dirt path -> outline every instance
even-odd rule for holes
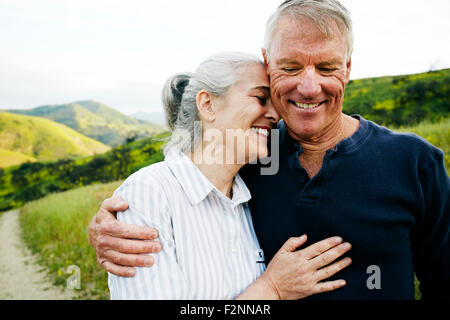
[[[20,229],[18,217],[19,211],[15,210],[6,212],[0,217],[0,299],[29,300],[61,300],[72,299],[72,292],[68,290],[63,291],[51,284],[46,277],[45,273],[40,270],[44,269],[36,264],[36,258],[32,256],[20,237]]]

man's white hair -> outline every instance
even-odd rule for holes
[[[347,59],[350,58],[353,48],[353,33],[351,16],[348,10],[336,0],[286,0],[278,8],[270,17],[266,25],[264,44],[268,58],[269,56],[274,34],[275,34],[280,23],[284,18],[288,18],[295,22],[313,22],[324,35],[329,36],[331,27],[330,20],[335,22],[341,33],[347,37]]]

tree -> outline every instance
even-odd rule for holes
[[[3,168],[0,168],[0,185],[2,185],[5,181],[5,172]]]

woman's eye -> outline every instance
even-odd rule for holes
[[[265,106],[264,105],[266,104],[267,98],[263,97],[256,96],[256,98],[260,101],[261,105]]]

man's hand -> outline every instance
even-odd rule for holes
[[[161,249],[161,243],[154,241],[141,241],[144,240],[155,240],[158,236],[158,231],[150,227],[144,227],[127,224],[117,221],[116,216],[116,211],[123,211],[128,208],[128,204],[119,197],[112,197],[105,200],[97,213],[92,219],[88,230],[89,236],[89,240],[97,255],[97,262],[107,271],[118,276],[131,277],[135,275],[135,267],[152,266],[155,259],[151,256],[141,254],[144,253],[158,253]]]

